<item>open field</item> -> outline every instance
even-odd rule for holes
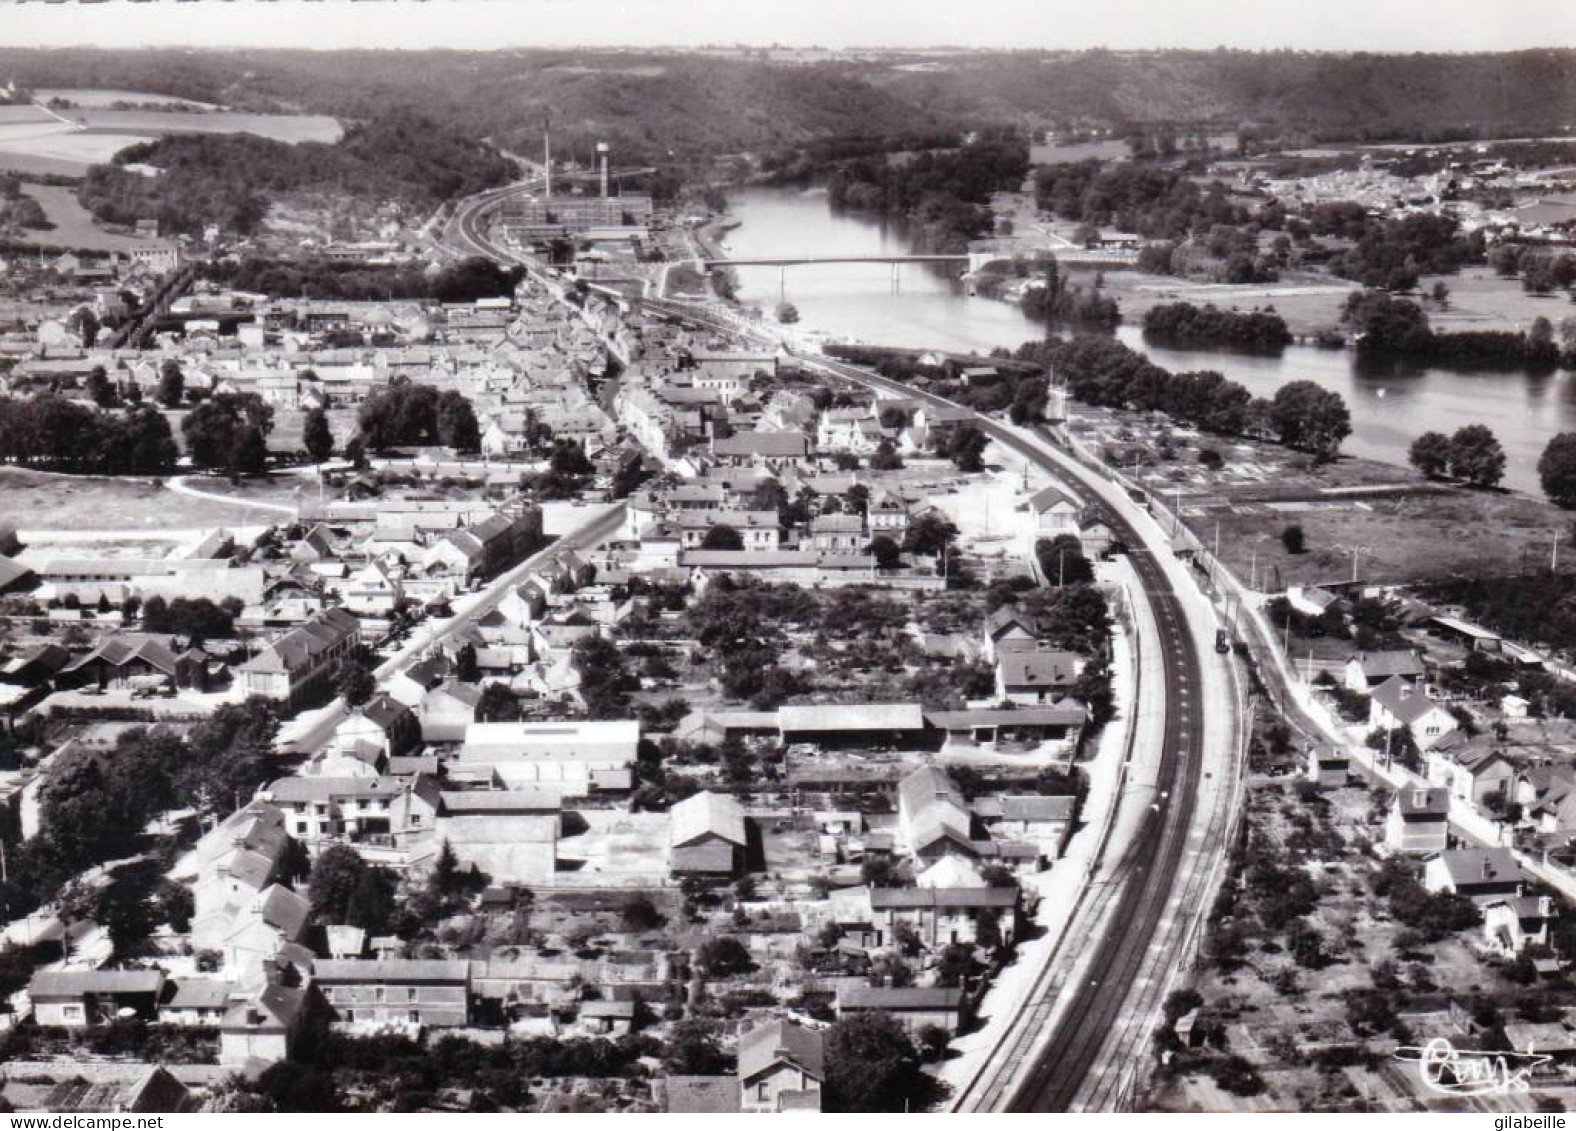
[[[344,134],[336,118],[319,115],[276,115],[221,111],[202,113],[132,110],[88,109],[70,112],[66,115],[96,131],[164,134],[177,133],[248,133],[289,143],[310,142],[334,143]]]
[[[91,214],[79,203],[72,187],[27,184],[23,190],[40,203],[55,229],[28,233],[40,245],[85,249],[97,251],[124,251],[146,245],[148,241],[104,231],[96,225]]]
[[[22,530],[150,530],[229,525],[245,520],[256,525],[258,512],[229,504],[177,494],[150,480],[58,475],[14,468],[0,468],[0,515]]]
[[[1146,312],[1154,306],[1179,301],[1242,309],[1271,306],[1283,317],[1294,334],[1305,335],[1338,325],[1340,309],[1347,293],[1357,288],[1354,284],[1331,276],[1310,274],[1286,278],[1280,283],[1245,286],[1220,285],[1124,270],[1104,272],[1105,292],[1120,301],[1125,325],[1141,326]],[[1071,270],[1075,282],[1087,286],[1092,282],[1094,272],[1079,267]]]
[[[1218,543],[1221,560],[1244,582],[1262,591],[1276,591],[1288,585],[1351,581],[1355,550],[1360,579],[1384,583],[1442,578],[1461,573],[1504,573],[1548,564],[1554,531],[1568,532],[1572,516],[1539,498],[1509,491],[1480,491],[1424,481],[1413,469],[1348,456],[1318,467],[1306,456],[1274,444],[1207,436],[1136,414],[1116,414],[1079,407],[1072,430],[1090,450],[1119,452],[1128,470],[1168,511],[1180,502],[1184,522],[1207,548]],[[1291,555],[1280,540],[1283,529],[1294,524],[1303,528],[1307,552]],[[1222,455],[1223,467],[1213,472],[1199,463],[1199,451],[1208,448]]]
[[[155,139],[150,133],[130,134],[75,131],[62,125],[58,130],[43,132],[28,138],[10,140],[0,145],[0,159],[12,157],[43,159],[73,165],[73,175],[83,175],[89,165],[109,163],[123,148]]]
[[[46,103],[58,99],[68,101],[82,108],[111,108],[115,102],[154,104],[175,104],[204,109],[217,109],[215,105],[170,95],[146,92],[106,89],[72,88],[34,89],[33,96],[39,103]]]

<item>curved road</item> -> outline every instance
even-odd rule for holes
[[[1202,717],[1194,717],[1203,699],[1202,659],[1184,609],[1166,575],[1138,529],[1110,507],[1100,507],[1107,522],[1128,547],[1138,579],[1152,607],[1162,643],[1165,726],[1157,784],[1159,795],[1118,869],[1128,878],[1104,927],[1090,969],[1100,976],[1076,993],[1009,1104],[1010,1112],[1068,1111],[1134,990],[1142,964],[1175,890],[1194,814],[1204,755]],[[956,409],[956,403],[849,364],[823,358],[803,359],[806,363],[858,384]],[[1045,470],[1060,474],[1065,470],[1043,450],[994,420],[976,413],[974,422],[995,441],[1013,449]],[[647,300],[641,305],[735,333],[739,330],[677,303]]]
[[[1196,634],[1187,623],[1187,614],[1155,554],[1171,552],[1163,543],[1149,544],[1134,525],[1109,506],[1101,506],[1106,520],[1127,545],[1138,577],[1153,610],[1162,643],[1165,725],[1158,777],[1158,796],[1120,867],[1129,879],[1104,927],[1090,969],[1099,975],[1073,997],[1008,1106],[1011,1111],[1069,1111],[1134,991],[1141,968],[1176,888],[1196,805],[1204,754],[1203,697],[1203,664]],[[801,358],[804,364],[858,384],[947,408],[959,405],[847,363],[821,358]],[[987,435],[1045,469],[1061,475],[1066,469],[1043,448],[995,421],[975,413],[975,423]],[[688,304],[638,299],[640,306],[737,336],[747,330]],[[462,231],[479,252],[514,263],[517,258],[490,244],[477,221],[498,196],[463,212]]]

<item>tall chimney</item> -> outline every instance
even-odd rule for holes
[[[610,196],[609,185],[609,147],[607,143],[597,143],[596,150],[598,157],[600,172],[600,183],[601,195],[604,199]]]
[[[550,126],[550,116],[544,128],[544,198],[551,199],[552,194],[551,163]]]

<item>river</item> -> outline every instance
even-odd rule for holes
[[[1424,431],[1452,432],[1463,424],[1482,423],[1492,429],[1507,451],[1506,485],[1537,493],[1536,462],[1550,437],[1576,428],[1576,382],[1570,374],[1531,375],[1516,371],[1461,372],[1437,368],[1373,371],[1359,365],[1351,352],[1295,346],[1269,357],[1210,350],[1177,350],[1147,345],[1136,326],[1123,326],[1117,336],[1169,370],[1214,369],[1266,398],[1287,381],[1309,378],[1342,394],[1352,411],[1353,433],[1343,448],[1347,453],[1404,465],[1411,440]],[[798,309],[803,327],[869,343],[983,352],[997,346],[1015,347],[1043,331],[1010,303],[965,295],[952,267],[918,264],[898,265],[894,291],[892,267],[882,264],[739,267],[740,298],[773,310],[781,295]],[[739,223],[723,240],[730,254],[741,257],[777,257],[802,253],[849,255],[909,254],[914,248],[901,220],[831,211],[822,190],[751,188],[730,194],[730,210]]]

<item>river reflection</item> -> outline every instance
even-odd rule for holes
[[[1353,432],[1344,449],[1353,454],[1404,464],[1411,441],[1424,431],[1452,432],[1466,423],[1486,423],[1504,444],[1508,458],[1506,485],[1537,491],[1535,464],[1549,437],[1576,428],[1576,389],[1569,373],[1536,374],[1499,370],[1464,372],[1440,368],[1361,362],[1349,351],[1295,345],[1274,356],[1207,350],[1182,350],[1145,342],[1139,328],[1126,325],[1117,336],[1172,371],[1215,369],[1265,397],[1290,380],[1311,379],[1344,395],[1352,411]],[[997,345],[1013,348],[1044,331],[1008,302],[966,296],[953,268],[915,264],[853,264],[739,268],[740,297],[772,309],[781,297],[796,305],[803,326],[870,343],[986,352]],[[726,247],[737,256],[909,254],[913,248],[905,226],[889,219],[830,210],[823,191],[755,188],[732,193],[729,204],[740,225],[726,236]]]

